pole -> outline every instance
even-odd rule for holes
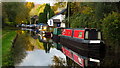
[[[70,27],[69,17],[70,15],[70,3],[68,1],[67,5],[68,9],[68,19],[67,17],[68,21],[68,27]]]
[[[31,16],[30,18],[30,25],[31,23]]]

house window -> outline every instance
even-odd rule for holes
[[[82,37],[82,32],[79,32],[79,33],[78,37]]]
[[[52,25],[52,21],[50,19],[50,25]]]

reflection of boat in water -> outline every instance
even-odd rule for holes
[[[50,48],[51,50],[52,44],[50,43],[43,43],[44,48],[46,53],[50,53]]]
[[[98,66],[99,67],[101,63],[99,62],[103,60],[105,54],[103,52],[102,57],[101,57],[100,53],[95,52],[91,51],[93,52],[88,52],[84,50],[79,50],[79,52],[76,52],[71,49],[68,48],[63,45],[62,45],[58,43],[53,42],[54,46],[59,50],[60,50],[65,54],[67,59],[68,59],[67,62],[68,60],[68,66],[72,66],[73,65],[69,65],[69,61],[69,59],[74,61],[73,62],[77,63],[79,66],[84,67],[91,67],[92,66],[93,67]],[[77,50],[77,49],[76,48],[76,50]],[[67,57],[68,57],[68,58],[67,58]]]
[[[21,30],[32,31],[34,31],[34,29],[22,28],[21,29]]]
[[[93,57],[89,58],[85,56],[82,56],[79,54],[63,46],[62,48],[62,52],[69,58],[82,67],[96,66],[100,66],[100,60],[99,59],[95,59],[91,58]],[[70,64],[69,66],[71,66]]]
[[[38,38],[40,42],[50,42],[48,43],[52,42],[51,35],[52,34],[44,31],[42,31],[38,34]]]
[[[60,43],[60,37],[62,33],[62,29],[64,28],[54,28],[53,35],[53,41],[56,43]]]
[[[53,42],[53,46],[58,50],[61,50],[62,49],[62,45],[58,43]]]

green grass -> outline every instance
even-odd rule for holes
[[[12,55],[11,57],[11,52],[12,42],[16,35],[16,32],[12,30],[8,30],[4,29],[2,31],[2,64],[3,66],[7,66],[11,65],[11,60],[8,59],[11,59]]]
[[[0,68],[2,65],[2,30],[0,28]]]

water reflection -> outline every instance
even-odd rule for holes
[[[52,59],[54,56],[58,56],[64,58],[66,57],[59,51],[54,48],[52,48],[50,53],[45,53],[45,51],[44,50],[40,50],[36,49],[33,51],[27,51],[27,57],[26,55],[25,59],[23,59],[22,63],[19,64],[19,66],[49,66],[53,64]]]
[[[22,60],[27,54],[25,51],[27,50],[23,47],[28,43],[22,41],[25,41],[24,37],[25,36],[24,33],[26,32],[22,31],[16,31],[19,33],[17,35],[17,39],[16,39],[12,48],[14,60],[14,63],[15,65],[21,62],[22,62]],[[22,34],[23,36],[21,36]],[[21,44],[21,42],[22,42],[22,43]]]
[[[28,31],[23,31],[19,30],[18,32],[17,30],[18,36],[16,40],[13,47],[14,55],[14,60],[15,66],[49,66],[53,64],[53,61],[52,60],[54,56],[60,57],[65,59],[65,55],[60,51],[53,47],[51,43],[45,43],[38,41],[40,40],[35,38],[39,36],[35,35],[35,33]]]
[[[115,53],[111,50],[107,50],[106,54],[102,62],[101,63],[101,67],[106,68],[106,67],[111,68],[120,68],[120,61],[119,63],[120,59],[120,52],[116,53]]]
[[[50,43],[43,43],[44,49],[45,47],[45,52],[48,53],[49,53],[50,49],[52,46]]]
[[[67,61],[70,60],[72,60],[72,65],[71,64],[69,65],[69,63],[70,62],[66,62],[68,65],[65,66],[70,66],[74,67],[75,66],[81,67],[79,66],[83,67],[87,67],[92,65],[95,66],[100,66],[100,59],[92,59],[95,58],[99,58],[100,57],[99,53],[94,52],[90,52],[88,53],[85,51],[86,52],[82,51],[78,53],[77,53],[72,50],[68,48],[64,47],[64,45],[61,45],[58,40],[56,43],[56,37],[58,36],[52,36],[55,38],[51,39],[50,37],[45,37],[44,32],[43,32],[39,34],[38,33],[38,38],[41,43],[41,41],[44,42],[43,45],[45,49],[45,52],[48,53],[49,53],[49,51],[52,46],[57,47],[55,48],[59,50],[64,53],[62,54],[65,54],[67,59]],[[56,63],[55,66],[61,66],[62,65],[62,67],[64,63],[62,64],[58,63],[54,62]],[[37,34],[34,32],[30,34],[35,34],[33,33]],[[59,62],[63,62],[61,61],[59,60]],[[95,53],[94,54],[94,55],[91,54]],[[34,36],[36,35],[31,35]],[[87,55],[90,54],[89,56]],[[55,58],[57,59],[56,56]]]
[[[49,37],[46,38],[43,31],[43,33],[36,33],[36,31],[34,30],[24,29],[24,31],[18,31],[18,37],[14,45],[13,49],[15,53],[14,52],[15,61],[15,65],[18,66],[50,66],[54,68],[61,68],[60,65],[63,68],[67,68],[66,66],[70,67],[69,66],[74,68],[87,67],[91,66],[97,68],[104,68],[108,67],[110,68],[112,67],[116,68],[120,67],[120,61],[119,63],[120,57],[119,59],[120,55],[118,54],[113,54],[115,53],[108,51],[105,55],[105,52],[93,52],[89,53],[81,50],[81,51],[79,50],[78,54],[75,50],[77,49],[70,48],[60,44],[58,40],[54,40]],[[70,55],[72,57],[71,59]],[[76,57],[76,59],[73,58]],[[55,39],[57,39],[56,37]]]

